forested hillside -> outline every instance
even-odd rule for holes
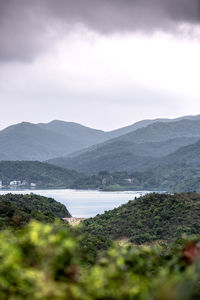
[[[47,123],[34,124],[25,122],[10,126],[0,132],[0,160],[38,160],[42,161],[62,156],[67,156],[75,152],[86,152],[88,147],[103,143],[114,138],[119,138],[119,144],[122,140],[126,145],[122,152],[132,152],[137,155],[140,148],[133,151],[135,143],[157,142],[178,137],[193,137],[200,136],[197,132],[198,125],[191,130],[189,123],[185,125],[188,122],[199,122],[199,116],[186,116],[178,119],[164,119],[146,120],[140,121],[128,126],[111,131],[105,131],[93,129],[73,122],[66,122],[57,120]],[[183,122],[183,130],[186,134],[185,135],[173,125],[174,130],[177,134],[169,132],[173,129],[169,127],[167,131],[161,125],[159,132],[155,133],[154,130],[154,125],[157,126],[158,121],[163,124],[171,123]],[[194,141],[186,140],[176,144],[176,143],[169,146],[166,154],[173,152],[180,146],[187,145]],[[155,153],[151,150],[151,144],[149,150],[145,151],[148,146],[143,145],[141,151],[146,153],[147,156],[151,156],[150,152]],[[135,136],[133,133],[139,130],[141,130]],[[130,137],[126,137],[124,136],[130,133]],[[146,134],[146,129],[150,126]]]
[[[146,171],[135,172],[130,175],[131,179],[133,177],[132,188],[136,190],[162,190],[174,192],[190,192],[195,191],[199,193],[200,191],[200,165],[194,165],[182,163],[178,163],[174,162],[173,164],[161,164],[160,166],[146,170]]]
[[[70,187],[73,182],[80,179],[84,179],[84,175],[72,170],[63,169],[49,164],[35,161],[0,161],[0,180],[3,181],[3,185],[8,185],[11,181],[15,180],[20,181],[25,180],[28,187],[31,183],[35,183],[37,188],[42,187],[66,187],[64,188]]]
[[[176,194],[172,195],[168,194],[159,194],[153,193],[133,200],[115,209],[108,211],[103,214],[84,221],[84,230],[97,236],[103,236],[114,240],[119,239],[127,239],[134,243],[139,244],[161,240],[171,242],[182,237],[183,234],[191,235],[200,233],[200,195],[195,193]]]
[[[11,227],[16,228],[23,226],[27,224],[32,220],[36,220],[47,223],[51,223],[55,222],[56,218],[70,217],[70,214],[64,205],[58,202],[51,198],[48,198],[33,194],[27,195],[6,194],[0,196],[0,230]]]
[[[86,173],[92,174],[103,170],[112,171],[126,171],[131,172],[149,168],[160,164],[165,160],[165,156],[169,156],[169,160],[167,157],[167,163],[170,163],[170,154],[171,154],[185,146],[196,143],[200,138],[200,120],[179,120],[181,121],[166,123],[155,123],[144,128],[142,128],[130,133],[93,147],[82,153],[71,157],[63,157],[50,160],[49,162],[58,166],[77,170]]]

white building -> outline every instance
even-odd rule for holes
[[[17,186],[21,185],[21,181],[13,180],[15,181],[10,181],[10,186]]]
[[[35,183],[31,183],[30,186],[32,187],[36,187],[36,184]]]

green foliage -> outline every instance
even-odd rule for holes
[[[37,195],[32,194],[22,195],[8,194],[6,195],[0,196],[0,229],[11,227],[17,228],[23,226],[28,223],[32,219],[34,219],[43,222],[51,222],[49,223],[55,222],[56,218],[71,217],[68,211],[64,205],[58,202],[51,198],[48,198]]]
[[[119,239],[128,238],[132,242],[138,244],[147,243],[158,240],[165,240],[171,242],[185,234],[189,235],[194,234],[199,234],[200,230],[200,195],[195,193],[177,194],[173,195],[152,193],[129,202],[119,207],[92,218],[88,219],[83,222],[83,230],[94,235],[106,237],[110,239]]]
[[[25,228],[14,233],[10,231],[0,232],[0,299],[5,300],[19,299],[49,300],[64,300],[68,299],[79,300],[122,300],[126,299],[145,300],[186,300],[199,299],[200,293],[198,285],[200,278],[200,262],[198,257],[197,242],[194,240],[186,243],[178,244],[169,249],[158,246],[131,246],[121,247],[117,245],[111,247],[105,255],[99,261],[92,265],[86,265],[84,261],[84,255],[80,246],[81,238],[76,236],[69,230],[59,225],[41,224],[34,222]]]
[[[200,165],[188,165],[184,163],[180,164],[173,163],[175,164],[164,164],[153,169],[141,172],[135,172],[130,175],[134,180],[132,187],[137,190],[149,189],[152,190],[164,190],[174,192],[194,192],[192,191],[200,192]]]

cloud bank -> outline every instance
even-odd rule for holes
[[[55,40],[73,30],[74,26],[84,26],[94,31],[104,34],[111,34],[117,32],[128,32],[137,31],[150,32],[159,30],[176,32],[179,25],[185,23],[192,26],[200,24],[200,0],[77,0],[75,1],[67,0],[0,0],[0,62],[17,61],[31,61],[41,53],[49,49]]]

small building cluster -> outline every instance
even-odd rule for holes
[[[14,180],[9,182],[11,183],[8,185],[13,186],[26,186],[27,185],[27,181],[26,180],[20,181]]]
[[[34,183],[30,183],[30,184],[25,180],[14,180],[10,181],[8,185],[3,185],[3,181],[1,179],[0,182],[0,188],[6,188],[8,187],[13,188],[11,187],[16,188],[16,187],[23,188],[30,186],[28,187],[35,188],[36,186],[36,184]]]

